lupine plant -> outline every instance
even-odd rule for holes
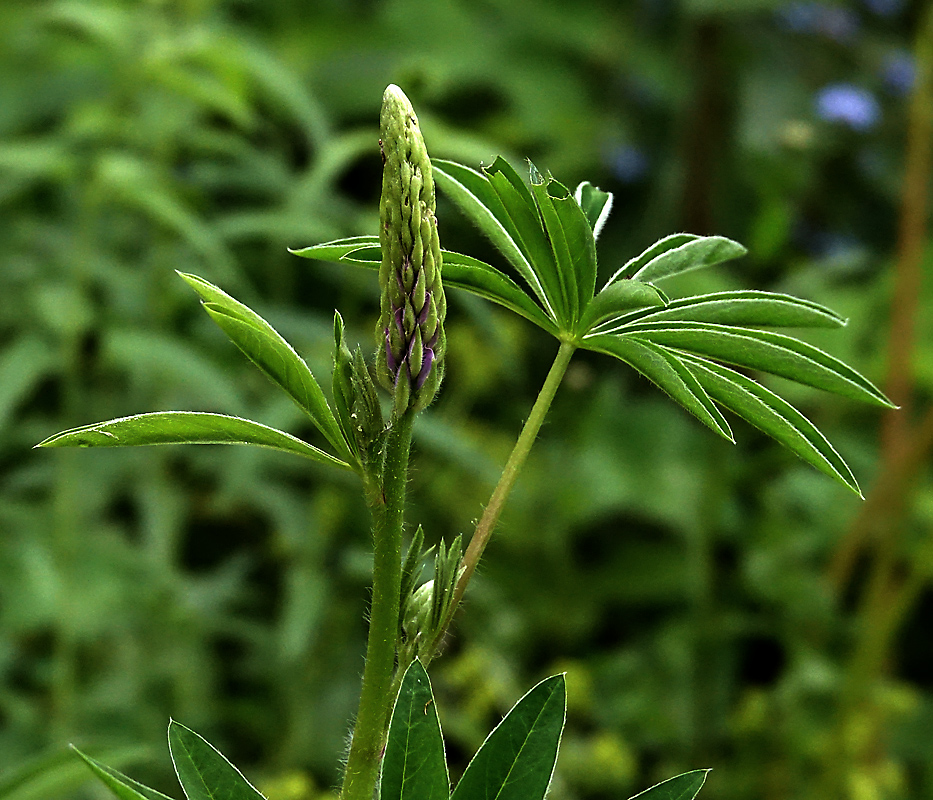
[[[378,273],[381,295],[374,359],[349,349],[339,312],[334,319],[334,363],[329,397],[296,351],[260,316],[203,278],[180,273],[219,328],[308,415],[326,443],[324,448],[253,421],[223,414],[183,411],[142,414],[64,431],[40,443],[45,447],[86,447],[192,443],[253,445],[277,449],[356,474],[372,516],[373,581],[367,649],[360,699],[341,787],[342,800],[462,800],[491,797],[542,800],[552,778],[565,716],[565,685],[560,674],[542,681],[521,698],[484,742],[451,793],[442,735],[426,668],[434,658],[576,350],[591,350],[619,359],[638,371],[720,436],[733,440],[723,408],[747,420],[822,472],[859,494],[855,477],[827,439],[800,412],[744,370],[767,373],[880,406],[891,406],[883,394],[861,375],[832,356],[774,328],[839,327],[846,322],[824,306],[787,295],[761,291],[731,291],[673,299],[656,284],[688,270],[715,265],[744,255],[744,247],[724,237],[674,233],[615,270],[598,290],[597,239],[609,216],[613,196],[585,182],[574,191],[530,165],[530,184],[502,157],[482,170],[429,158],[414,110],[400,89],[389,85],[383,97],[380,145],[384,163],[378,234],[344,239],[293,251],[298,256],[365,267]],[[557,355],[465,552],[459,538],[436,546],[431,580],[419,580],[433,549],[425,550],[423,529],[415,526],[405,549],[405,510],[412,428],[416,415],[431,404],[441,387],[445,366],[445,288],[471,292],[510,309],[558,339]],[[169,751],[188,800],[246,800],[262,796],[220,753],[196,733],[174,720],[169,726]],[[490,239],[505,262],[500,267],[439,247],[434,181]],[[163,800],[165,796],[79,752],[89,767],[121,800]],[[707,769],[693,770],[656,785],[638,796],[651,800],[694,798],[706,780]]]

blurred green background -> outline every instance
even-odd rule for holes
[[[578,354],[433,676],[455,774],[503,712],[541,676],[567,670],[570,712],[551,798],[573,800],[624,798],[677,771],[713,766],[704,799],[933,798],[933,485],[929,471],[933,346],[926,211],[900,226],[919,1],[794,2],[763,0],[145,0],[0,3],[0,798],[104,798],[65,746],[69,741],[177,798],[163,733],[170,716],[198,730],[232,758],[271,800],[312,800],[335,785],[361,673],[369,562],[368,519],[354,480],[269,451],[220,447],[34,452],[32,444],[65,427],[151,410],[188,409],[232,412],[311,436],[299,413],[213,326],[173,269],[205,276],[267,317],[323,378],[329,374],[333,308],[341,309],[351,337],[368,349],[379,296],[372,274],[293,258],[285,249],[376,230],[379,185],[378,110],[384,85],[397,82],[415,103],[431,154],[471,164],[529,157],[569,186],[585,179],[615,193],[615,208],[599,244],[604,275],[670,231],[729,235],[751,248],[747,259],[664,286],[674,295],[740,287],[787,291],[828,305],[852,319],[847,330],[805,335],[885,386],[904,407],[894,422],[844,399],[781,386],[848,459],[869,498],[862,503],[747,426],[736,424],[737,447],[720,441],[618,361]],[[471,531],[557,347],[533,325],[473,297],[450,292],[448,377],[441,398],[417,424],[410,519],[423,522],[430,541]],[[438,209],[443,246],[498,262],[494,251],[442,196]],[[909,171],[921,191],[930,180],[921,159]]]

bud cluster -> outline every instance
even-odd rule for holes
[[[395,413],[400,414],[409,409],[419,410],[430,404],[437,392],[443,376],[443,360],[446,344],[443,326],[446,304],[441,279],[442,260],[435,216],[435,193],[431,165],[414,111],[407,98],[398,87],[391,85],[385,90],[381,115],[381,144],[384,163],[382,193],[380,204],[380,240],[382,259],[380,271],[381,299],[380,317],[376,333],[378,342],[376,372],[381,383],[395,395]]]
[[[416,657],[421,658],[426,665],[436,653],[438,638],[445,628],[454,598],[456,584],[461,572],[462,546],[459,534],[448,548],[442,539],[437,546],[423,551],[424,537],[422,527],[418,526],[403,564],[400,597],[399,637],[400,645],[400,663],[407,664]],[[434,578],[418,586],[423,560],[430,555],[434,551]]]
[[[371,466],[380,449],[380,444],[384,431],[384,423],[377,393],[362,352],[359,348],[352,354],[347,346],[343,320],[337,311],[334,322],[334,366],[332,378],[332,387],[337,421],[352,452],[363,465]]]

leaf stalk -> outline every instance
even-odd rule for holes
[[[461,571],[446,620],[436,636],[426,660],[429,660],[441,642],[486,546],[496,526],[505,503],[529,454],[554,398],[577,345],[564,340],[561,345],[538,396],[503,470],[499,480],[479,521],[461,562]]]

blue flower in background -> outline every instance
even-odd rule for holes
[[[790,30],[809,33],[817,31],[821,12],[821,4],[813,2],[793,2],[778,9],[777,13],[780,20]]]
[[[612,148],[608,151],[606,160],[609,168],[617,179],[624,184],[631,184],[639,181],[648,173],[649,163],[648,158],[642,150],[632,145],[623,145]]]
[[[781,7],[778,11],[778,17],[784,26],[795,32],[804,33],[819,34],[838,42],[851,41],[859,30],[859,19],[849,8],[820,2],[793,2]]]
[[[839,42],[844,42],[852,40],[858,32],[859,21],[856,15],[849,9],[836,6],[825,6],[819,24],[819,32],[829,38]]]
[[[827,85],[816,94],[816,111],[818,116],[826,121],[842,123],[857,131],[866,131],[877,125],[881,115],[879,104],[871,92],[855,85],[843,83]]]
[[[905,0],[864,0],[865,5],[874,13],[879,16],[886,17],[892,17],[897,15],[905,8]]]
[[[910,93],[914,82],[916,69],[912,55],[907,50],[899,50],[888,54],[883,63],[881,72],[885,87],[893,94],[900,96],[904,96]]]

